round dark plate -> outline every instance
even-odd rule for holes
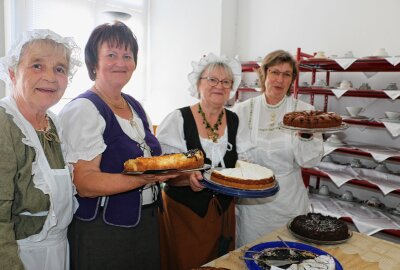
[[[335,263],[335,269],[338,270],[343,270],[342,266],[337,259],[328,253],[322,250],[312,246],[306,244],[294,242],[285,241],[288,245],[289,247],[301,250],[312,252],[318,255],[328,255],[332,257],[334,259]],[[244,257],[248,258],[252,258],[252,256],[254,252],[261,251],[268,248],[285,247],[283,243],[280,241],[277,241],[273,242],[266,242],[258,244],[248,249],[249,250],[245,253]],[[259,267],[255,261],[251,260],[245,260],[246,265],[249,270],[263,270],[263,269]]]
[[[210,179],[210,175],[211,173],[212,172],[208,171],[203,174],[204,179],[199,182],[202,184],[206,187],[219,193],[227,195],[236,197],[249,198],[254,198],[269,197],[275,195],[279,190],[280,189],[278,184],[276,181],[276,185],[271,188],[263,190],[249,190],[233,188],[225,186],[222,185],[214,182]]]
[[[299,235],[291,230],[290,226],[293,219],[287,223],[287,228],[292,235],[297,238],[304,241],[311,243],[319,244],[324,245],[332,245],[341,244],[347,242],[353,235],[352,231],[350,230],[348,231],[349,235],[348,238],[342,240],[328,241],[313,239]]]

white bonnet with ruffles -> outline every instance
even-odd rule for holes
[[[191,64],[193,68],[192,72],[188,74],[188,79],[190,83],[189,92],[193,97],[200,98],[199,93],[197,86],[199,78],[208,64],[221,62],[226,64],[231,68],[233,75],[233,83],[232,88],[230,92],[229,98],[233,98],[240,84],[242,77],[242,71],[241,64],[238,60],[234,58],[220,57],[210,52],[208,55],[201,58],[199,62],[194,61],[193,60]]]
[[[34,40],[44,39],[48,39],[52,40],[57,43],[62,44],[70,53],[70,57],[68,71],[68,76],[70,81],[77,70],[77,68],[82,65],[79,59],[80,49],[73,39],[74,38],[68,37],[63,37],[52,31],[47,29],[34,29],[36,30],[27,31],[22,34],[22,38],[9,50],[8,54],[0,59],[0,79],[11,86],[11,79],[9,75],[9,69],[13,69],[17,66],[19,62],[22,49],[25,44]]]

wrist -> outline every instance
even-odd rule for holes
[[[311,133],[305,133],[299,132],[298,134],[301,139],[310,140],[313,138],[313,134]]]

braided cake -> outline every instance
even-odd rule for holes
[[[290,126],[302,128],[325,128],[340,127],[342,123],[342,119],[340,115],[332,112],[312,111],[297,111],[291,112],[285,114],[283,118],[283,125]]]
[[[127,160],[124,164],[124,172],[142,172],[152,170],[170,170],[168,169],[184,170],[202,168],[204,165],[204,156],[202,151],[196,149],[194,150],[189,150],[188,152],[184,153],[168,154],[160,156],[146,157],[139,157],[135,159],[131,159]]]

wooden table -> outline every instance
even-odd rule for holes
[[[265,235],[253,242],[235,250],[207,264],[207,266],[224,267],[233,270],[243,270],[247,268],[244,262],[240,257],[243,256],[245,250],[257,244],[262,242],[279,241],[277,235],[281,236],[284,240],[299,242],[314,246],[329,253],[339,261],[345,270],[374,270],[378,269],[387,270],[400,270],[400,245],[395,243],[380,239],[356,232],[354,232],[350,240],[345,243],[337,245],[316,245],[301,241],[292,236],[285,226]]]

